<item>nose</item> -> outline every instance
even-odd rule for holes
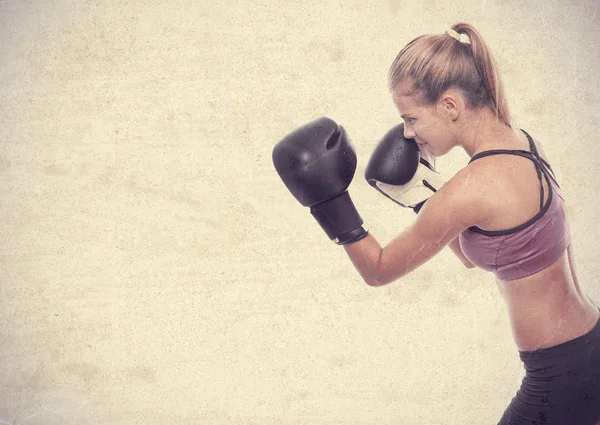
[[[404,137],[407,139],[411,139],[415,138],[416,134],[413,129],[412,126],[404,124]]]

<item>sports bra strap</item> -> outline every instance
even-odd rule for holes
[[[534,164],[536,169],[536,173],[540,182],[541,187],[540,200],[540,209],[543,209],[544,190],[542,182],[542,174],[547,175],[541,169],[538,159],[535,155],[530,152],[522,150],[515,150],[498,149],[494,150],[490,150],[484,151],[474,155],[469,162],[470,163],[474,160],[489,156],[500,154],[509,154],[521,156],[532,160]]]
[[[535,162],[536,158],[531,152],[523,150],[519,150],[497,149],[489,150],[480,152],[472,156],[469,162],[470,163],[476,160],[481,158],[498,154],[512,154],[524,157],[531,159]]]
[[[561,188],[555,178],[554,173],[550,166],[539,154],[533,140],[529,134],[523,130],[521,130],[526,136],[529,142],[531,151],[516,149],[517,150],[498,149],[483,151],[476,154],[471,157],[469,164],[478,159],[493,155],[502,154],[508,154],[515,155],[527,158],[534,162],[541,188],[540,199],[540,211],[535,217],[522,225],[506,231],[484,231],[474,226],[470,228],[471,230],[491,236],[510,233],[524,227],[539,218],[548,208],[552,200],[552,191],[550,179],[554,181],[559,188]],[[547,203],[544,206],[544,188],[542,182],[542,173],[547,181],[549,191]]]
[[[551,177],[552,179],[558,187],[560,187],[556,179],[553,171],[549,163],[542,158],[539,154],[536,147],[532,137],[524,130],[522,128],[521,130],[525,135],[527,138],[529,142],[530,148],[533,153],[536,157],[541,163],[544,168],[551,173]]]
[[[513,154],[529,158],[535,163],[538,176],[541,181],[540,171],[544,170],[549,173],[551,178],[558,187],[561,188],[549,163],[542,158],[539,154],[532,137],[528,134],[525,130],[521,129],[529,141],[530,151],[520,150],[511,150],[501,149],[484,151],[474,155],[469,162],[470,163],[475,160],[484,157],[496,154]]]

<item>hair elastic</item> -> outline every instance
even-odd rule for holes
[[[459,33],[452,29],[449,29],[445,32],[449,35],[454,38],[458,41],[462,43],[469,44],[471,44],[470,38],[467,34],[463,33]]]

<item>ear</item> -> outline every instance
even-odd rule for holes
[[[462,104],[461,99],[455,91],[450,90],[443,93],[439,100],[438,105],[439,111],[448,117],[451,121],[455,121],[459,118],[460,108]]]

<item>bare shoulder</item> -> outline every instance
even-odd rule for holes
[[[494,174],[490,167],[482,167],[474,162],[460,170],[437,191],[437,193],[424,205],[433,211],[432,218],[448,222],[452,222],[455,227],[464,229],[485,221],[490,209],[489,194],[493,192]]]
[[[483,161],[474,161],[461,169],[443,186],[444,190],[448,195],[456,198],[459,202],[478,205],[489,196],[490,190],[494,188],[498,181],[498,173],[495,167],[490,164]]]

